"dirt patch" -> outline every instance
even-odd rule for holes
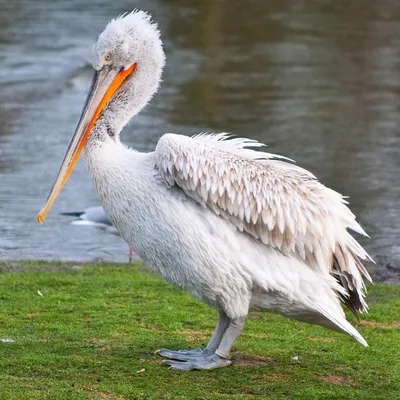
[[[195,335],[201,336],[204,335],[211,335],[212,332],[209,330],[201,330],[191,329],[188,329],[184,330],[179,330],[178,332],[182,334]]]
[[[186,335],[185,337],[185,341],[189,343],[196,343],[200,341],[204,341],[206,342],[208,338],[210,337],[205,335],[203,336],[196,336]]]
[[[247,317],[247,319],[252,320],[261,320],[262,318],[262,316],[254,314],[249,314]]]
[[[128,334],[125,332],[117,331],[113,333],[113,336],[122,337],[120,336],[125,336]]]
[[[165,330],[165,326],[160,324],[139,324],[140,327],[145,329],[153,331],[158,332]]]
[[[83,317],[78,319],[80,319],[80,321],[88,322],[92,321],[92,318],[90,317]]]
[[[95,388],[94,388],[87,384],[83,384],[83,389],[88,392],[96,393],[102,400],[114,400],[123,399],[123,397],[114,393],[102,391],[100,391]]]
[[[103,351],[107,351],[111,349],[113,347],[109,346],[101,346],[96,348],[98,349],[96,350]]]
[[[314,375],[314,378],[316,378],[324,381],[329,383],[341,386],[349,386],[352,384],[352,380],[348,377],[347,376],[333,375]]]
[[[204,340],[209,339],[212,333],[210,330],[201,330],[191,329],[188,329],[184,330],[179,330],[178,333],[185,335],[185,340],[189,342],[192,342],[200,340]]]
[[[336,342],[336,340],[335,338],[325,337],[308,337],[309,340],[315,342]]]
[[[148,360],[145,360],[148,362],[161,365],[162,363],[163,365],[163,361],[167,359],[166,358],[162,358],[161,357],[152,359]]]
[[[375,327],[387,329],[393,329],[400,328],[400,320],[394,321],[394,322],[390,324],[373,321],[363,320],[365,321],[362,321],[357,325],[360,326]]]
[[[277,361],[270,357],[256,356],[252,356],[245,354],[233,354],[232,359],[233,365],[242,366],[264,366],[273,364]]]
[[[270,382],[283,381],[289,380],[290,378],[289,376],[281,374],[275,374],[271,375],[268,375],[254,376],[250,379],[253,381],[266,381]]]
[[[25,316],[28,318],[32,318],[40,314],[38,313],[29,313]]]

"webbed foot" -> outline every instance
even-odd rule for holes
[[[222,368],[231,365],[232,362],[229,360],[221,357],[216,354],[211,355],[205,358],[201,358],[193,359],[189,361],[180,361],[166,360],[162,362],[172,368],[170,369],[183,370],[187,371],[190,370],[207,370],[211,369]]]
[[[191,350],[181,350],[177,351],[166,349],[162,349],[157,352],[162,357],[182,361],[187,361],[203,359],[207,358],[213,355],[213,352],[200,349],[202,348],[198,348]]]

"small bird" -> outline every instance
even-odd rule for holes
[[[107,217],[102,207],[100,206],[95,206],[84,209],[84,211],[74,212],[69,212],[59,213],[62,215],[72,217],[78,218],[74,220],[70,224],[76,225],[93,226],[98,228],[108,233],[116,236],[120,236],[118,231],[112,224]],[[134,254],[134,252],[130,247],[129,252],[129,262],[132,262],[132,258]]]
[[[78,124],[45,205],[36,217],[42,223],[52,204],[62,189],[83,148],[88,172],[106,214],[121,236],[154,271],[170,283],[218,310],[219,320],[206,349],[176,351],[163,349],[158,354],[169,359],[165,363],[175,369],[183,370],[220,368],[230,365],[230,353],[233,343],[240,336],[248,311],[255,310],[273,312],[301,321],[322,326],[348,334],[367,347],[366,341],[346,319],[341,302],[355,313],[367,311],[363,276],[371,280],[361,261],[371,258],[348,231],[366,235],[341,195],[325,186],[311,173],[295,165],[286,158],[259,151],[264,146],[256,141],[243,138],[233,138],[226,134],[201,134],[191,137],[168,133],[161,136],[154,152],[142,153],[121,144],[120,133],[126,123],[147,104],[159,88],[165,57],[159,30],[148,14],[142,11],[135,11],[111,21],[100,35],[94,49],[93,61],[94,78]]]

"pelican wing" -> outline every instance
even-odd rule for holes
[[[179,186],[186,194],[214,212],[232,223],[242,232],[246,232],[266,245],[279,250],[284,254],[297,257],[322,274],[330,273],[337,275],[339,281],[346,290],[349,296],[346,304],[354,311],[365,311],[366,305],[363,299],[363,285],[362,274],[371,279],[360,260],[369,258],[367,253],[348,231],[350,229],[362,235],[366,235],[347,206],[343,196],[321,184],[311,173],[287,161],[292,161],[276,155],[252,150],[264,146],[260,143],[252,140],[239,138],[232,139],[226,134],[202,134],[192,137],[170,134],[166,134],[159,140],[156,150],[156,166],[166,184]]]

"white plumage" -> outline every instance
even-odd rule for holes
[[[361,261],[370,258],[348,231],[365,234],[341,195],[323,185],[309,172],[293,164],[289,159],[260,151],[262,144],[251,139],[231,138],[226,134],[200,134],[192,138],[174,134],[166,134],[161,137],[154,152],[145,154],[129,149],[119,142],[119,133],[123,125],[146,105],[157,89],[164,64],[164,55],[158,31],[147,14],[138,11],[110,23],[100,37],[96,46],[94,66],[98,74],[65,161],[45,209],[38,217],[41,221],[68,176],[63,169],[69,167],[71,158],[80,151],[74,148],[79,138],[84,144],[86,131],[85,158],[89,173],[107,216],[123,238],[153,270],[169,282],[202,301],[218,309],[220,318],[213,336],[204,351],[173,351],[162,349],[161,356],[181,361],[165,361],[176,369],[208,369],[229,365],[228,356],[233,343],[242,330],[246,315],[251,309],[271,311],[305,322],[317,324],[349,334],[362,344],[368,344],[346,319],[340,303],[345,303],[354,313],[366,311],[363,276],[370,278]],[[103,101],[111,87],[113,91],[110,101]],[[109,75],[124,82],[110,84]]]
[[[346,230],[350,229],[362,235],[366,235],[347,206],[343,196],[321,184],[314,175],[295,165],[279,160],[279,156],[248,150],[252,147],[263,147],[260,143],[240,138],[228,140],[225,134],[196,136],[192,138],[171,134],[167,134],[161,138],[156,148],[157,166],[166,181],[171,185],[175,184],[182,188],[186,194],[235,225],[241,232],[245,231],[263,243],[279,250],[284,254],[294,256],[322,274],[335,273],[340,276],[346,288],[358,291],[362,311],[366,311],[366,305],[362,295],[363,283],[360,271],[369,279],[371,278],[358,259],[369,259],[368,255]]]

